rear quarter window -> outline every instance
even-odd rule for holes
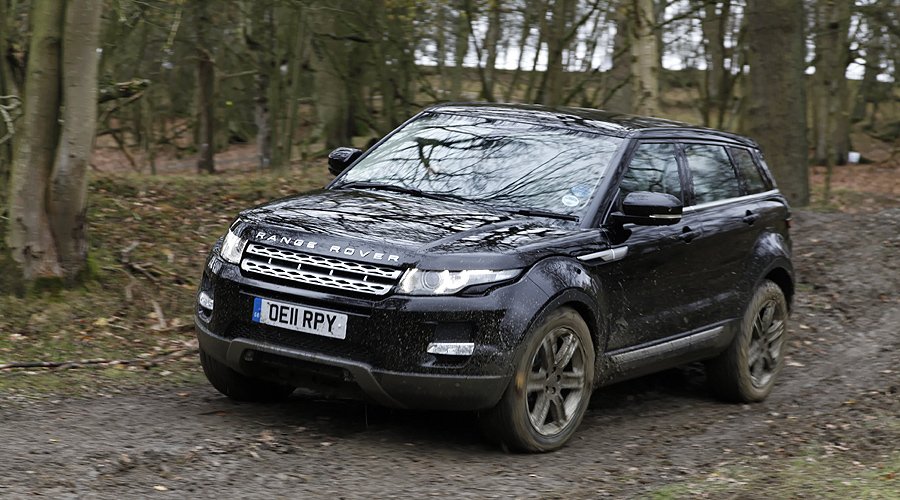
[[[744,182],[748,194],[754,194],[768,191],[769,187],[760,170],[749,151],[745,149],[732,147],[730,150],[735,167],[740,174]]]

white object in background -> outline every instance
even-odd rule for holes
[[[848,163],[853,164],[858,164],[861,158],[861,154],[859,152],[851,151],[849,152],[848,153],[848,158],[847,156]]]

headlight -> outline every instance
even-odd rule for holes
[[[247,243],[247,240],[236,235],[229,229],[224,239],[220,252],[221,257],[226,261],[235,264],[239,264],[242,253]]]
[[[447,295],[456,293],[468,286],[504,281],[517,277],[522,270],[517,269],[497,271],[492,270],[434,271],[421,270],[413,268],[407,271],[401,280],[398,289],[401,294],[418,295]]]

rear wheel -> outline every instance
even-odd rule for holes
[[[585,414],[592,393],[595,355],[588,327],[577,312],[569,308],[561,308],[548,316],[526,337],[512,381],[496,407],[482,414],[483,427],[488,438],[499,441],[514,451],[543,452],[559,449],[571,438]]]
[[[201,348],[200,353],[200,358],[204,373],[212,386],[224,395],[236,401],[257,402],[273,402],[285,399],[294,391],[294,387],[249,377],[238,372],[213,358]]]
[[[779,286],[767,280],[758,288],[749,304],[740,328],[728,349],[716,358],[707,363],[708,378],[712,389],[722,399],[739,402],[755,402],[764,400],[772,390],[776,378],[784,363],[786,323],[788,314],[785,296]]]

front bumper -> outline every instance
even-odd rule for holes
[[[367,399],[388,407],[430,409],[476,410],[492,407],[499,401],[512,376],[515,353],[540,304],[547,300],[546,294],[527,278],[479,297],[412,297],[390,296],[376,300],[356,298],[281,286],[243,276],[238,267],[219,261],[207,266],[200,289],[214,297],[215,306],[211,312],[198,309],[196,324],[201,348],[212,357],[240,373],[265,379],[285,382],[342,397]],[[348,314],[348,338],[341,340],[285,330],[250,321],[253,297],[262,297]],[[428,354],[427,345],[434,341],[475,343],[474,352],[469,356]]]
[[[242,373],[301,384],[308,387],[338,395],[353,397],[356,388],[361,397],[389,407],[427,409],[475,410],[491,407],[496,404],[509,382],[509,376],[498,375],[480,376],[461,376],[434,374],[396,372],[380,370],[361,362],[240,338],[229,340],[213,334],[197,320],[197,331],[201,348],[217,360]]]

